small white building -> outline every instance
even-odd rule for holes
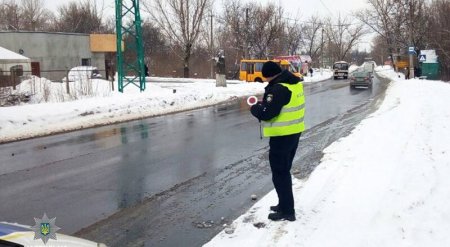
[[[31,60],[24,56],[4,48],[0,46],[0,87],[9,86],[14,86],[19,83],[22,76],[31,75]]]
[[[31,70],[31,60],[28,58],[24,56],[14,52],[2,47],[0,47],[0,73],[9,71],[10,72],[11,72],[11,68],[16,67],[21,67],[22,71],[30,72]]]

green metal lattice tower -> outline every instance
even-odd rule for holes
[[[116,24],[117,46],[117,61],[118,83],[118,88],[120,92],[123,92],[123,88],[130,84],[132,84],[140,88],[141,92],[145,90],[145,76],[144,51],[142,37],[141,21],[139,7],[139,0],[116,0]],[[125,38],[126,42],[126,50],[122,45]],[[126,21],[130,20],[132,22],[124,24],[124,20]]]

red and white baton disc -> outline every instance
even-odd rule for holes
[[[250,96],[249,98],[248,96],[247,103],[247,104],[251,106],[256,104],[257,102],[258,101],[256,96]]]

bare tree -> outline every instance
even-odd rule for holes
[[[286,24],[282,17],[283,15],[283,10],[281,6],[276,6],[270,3],[266,6],[251,4],[248,3],[244,5],[238,0],[226,1],[224,6],[223,29],[220,37],[224,39],[218,42],[226,43],[230,48],[235,50],[236,57],[244,58],[267,58],[271,56],[287,53],[288,42],[286,40],[285,30]]]
[[[142,27],[142,36],[144,47],[145,62],[149,67],[150,71],[153,73],[159,73],[168,74],[172,71],[171,67],[166,65],[170,64],[170,60],[167,60],[168,57],[167,54],[170,53],[170,49],[166,40],[160,29],[153,24],[149,21],[144,21]]]
[[[364,34],[363,27],[365,26],[362,23],[358,24],[351,23],[348,17],[343,19],[339,14],[337,20],[333,20],[329,19],[325,28],[329,43],[331,54],[328,55],[335,61],[343,60],[348,59],[349,54],[354,47],[359,43],[360,39]]]
[[[248,15],[246,18],[246,13],[248,14],[251,6],[248,4],[244,5],[238,0],[233,0],[225,3],[224,7],[223,24],[222,22],[223,29],[221,32],[221,38],[218,42],[225,41],[227,46],[234,48],[240,54],[240,58],[244,57],[245,50],[248,46],[249,24],[245,21],[248,19]]]
[[[210,8],[211,0],[154,0],[154,5],[148,1],[143,3],[145,10],[151,15],[153,19],[161,29],[166,36],[171,42],[174,51],[176,47],[180,47],[182,51],[181,57],[183,62],[184,77],[189,77],[189,64],[192,53],[192,50],[198,40],[199,35],[201,31],[201,25],[207,15],[206,11]]]
[[[83,2],[73,1],[65,5],[61,6],[58,10],[58,14],[54,29],[57,31],[66,32],[83,33],[102,32],[105,28],[102,21],[103,15],[103,10],[97,10],[97,6],[95,1],[84,0]]]
[[[201,24],[200,32],[198,40],[194,47],[194,51],[193,55],[196,56],[195,59],[191,59],[191,67],[196,69],[195,76],[198,76],[200,70],[203,71],[209,71],[208,75],[204,75],[209,78],[214,77],[213,73],[216,66],[215,58],[220,50],[224,50],[222,41],[219,45],[220,38],[218,38],[219,35],[224,22],[218,15],[214,13],[212,9],[207,9],[206,11],[207,15],[204,20]],[[206,69],[199,69],[196,62],[196,61],[200,61],[201,67],[204,67]],[[206,66],[208,62],[210,66]],[[200,56],[200,60],[198,59]]]
[[[373,42],[372,48],[371,55],[376,62],[383,65],[387,58],[388,46],[385,39],[381,36],[380,37],[379,35],[375,37],[372,42]]]
[[[223,49],[227,58],[226,69],[232,73],[228,77],[236,78],[238,77],[239,67],[241,59],[245,58],[246,50],[248,46],[249,24],[246,20],[246,13],[249,13],[251,5],[249,4],[244,5],[240,0],[229,0],[224,2],[223,10],[222,14],[217,16],[217,33],[216,37],[218,46]]]
[[[388,52],[393,64],[394,53],[406,53],[407,46],[412,46],[418,49],[425,47],[427,27],[427,19],[430,17],[425,14],[426,8],[425,1],[419,0],[368,0],[370,8],[361,11],[356,14],[357,18],[367,25],[380,36],[385,39],[388,48]]]
[[[283,35],[285,24],[282,18],[284,12],[282,7],[270,3],[266,6],[257,6],[251,11],[250,18],[250,34],[249,41],[251,50],[250,51],[253,56],[257,58],[268,58],[268,57],[280,54],[281,50],[279,45],[282,41],[280,40]]]
[[[35,31],[40,30],[48,30],[50,22],[55,18],[51,12],[44,8],[44,4],[43,0],[22,0],[21,5],[22,13],[21,11],[22,28],[25,30]]]
[[[199,37],[196,43],[197,46],[200,46],[204,48],[207,47],[210,54],[213,54],[215,50],[214,45],[217,38],[215,34],[216,34],[218,29],[217,26],[217,15],[213,13],[211,9],[207,9],[209,10],[205,10],[207,14],[205,17],[203,22],[201,22],[201,26],[200,28],[201,32],[199,33]],[[211,36],[211,27],[213,28],[212,32],[213,32]]]
[[[305,26],[303,30],[303,36],[304,36],[303,40],[304,42],[303,49],[305,49],[307,54],[310,55],[313,61],[318,61],[319,59],[322,46],[323,24],[322,20],[317,16],[311,16],[306,22]]]
[[[285,41],[286,47],[288,54],[286,55],[292,55],[298,53],[298,52],[301,47],[302,42],[303,44],[303,34],[302,30],[304,30],[304,26],[297,19],[293,19],[294,21],[295,22],[291,23],[286,22],[286,36]]]
[[[438,54],[441,65],[442,77],[445,81],[450,79],[450,1],[446,0],[434,0],[431,4],[428,10],[429,21],[427,29],[428,31],[427,35],[429,42],[427,48],[436,49]]]
[[[396,40],[402,49],[411,46],[415,47],[417,49],[423,48],[425,44],[427,24],[429,17],[426,13],[425,1],[421,0],[396,0],[394,4],[394,8],[396,11],[394,15],[396,25],[395,25],[394,29],[396,36]]]
[[[356,14],[357,18],[370,27],[374,31],[379,35],[384,38],[388,47],[388,51],[391,58],[393,64],[393,53],[397,51],[398,49],[397,41],[396,36],[395,29],[399,27],[401,23],[397,23],[398,18],[396,18],[396,14],[398,10],[395,4],[396,0],[368,0],[370,8],[361,11]]]
[[[2,0],[0,3],[0,28],[4,30],[20,30],[21,28],[20,17],[21,13],[19,5],[13,0]]]

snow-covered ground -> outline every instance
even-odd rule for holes
[[[309,73],[308,74],[307,76],[304,76],[304,81],[305,83],[321,81],[326,80],[332,77],[334,72],[329,69],[318,69],[313,72],[313,76],[311,77]]]
[[[376,69],[380,76],[390,77],[394,80],[387,90],[386,97],[378,110],[361,122],[349,136],[340,139],[325,149],[321,163],[305,181],[294,179],[294,191],[297,222],[272,222],[268,220],[269,206],[274,205],[278,202],[274,191],[263,197],[251,209],[228,226],[205,246],[259,246],[351,247],[370,246],[378,247],[421,246],[450,246],[450,181],[448,177],[450,173],[450,107],[450,84],[439,81],[405,80],[390,68],[385,66]]]
[[[388,65],[382,65],[384,66],[379,66],[375,68],[375,71],[379,77],[385,78],[388,79],[395,81],[401,81],[405,80],[405,75],[402,73],[398,73],[394,71],[392,66]]]
[[[359,68],[361,67],[353,64],[349,66],[349,73],[352,73],[353,72]]]
[[[69,83],[69,93],[67,93],[66,83],[52,82],[43,78],[34,77],[18,85],[16,93],[26,93],[32,95],[30,103],[9,107],[0,107],[0,143],[10,141],[91,127],[181,111],[212,105],[228,101],[237,97],[262,94],[267,83],[248,83],[240,81],[227,80],[227,87],[215,87],[215,80],[174,78],[161,78],[151,77],[145,91],[141,93],[137,87],[130,85],[124,88],[124,93],[117,92],[117,83],[113,92],[111,82],[98,79],[86,80]],[[331,73],[315,73],[313,77],[304,78],[310,83],[331,78]],[[152,81],[159,81],[153,84]]]

